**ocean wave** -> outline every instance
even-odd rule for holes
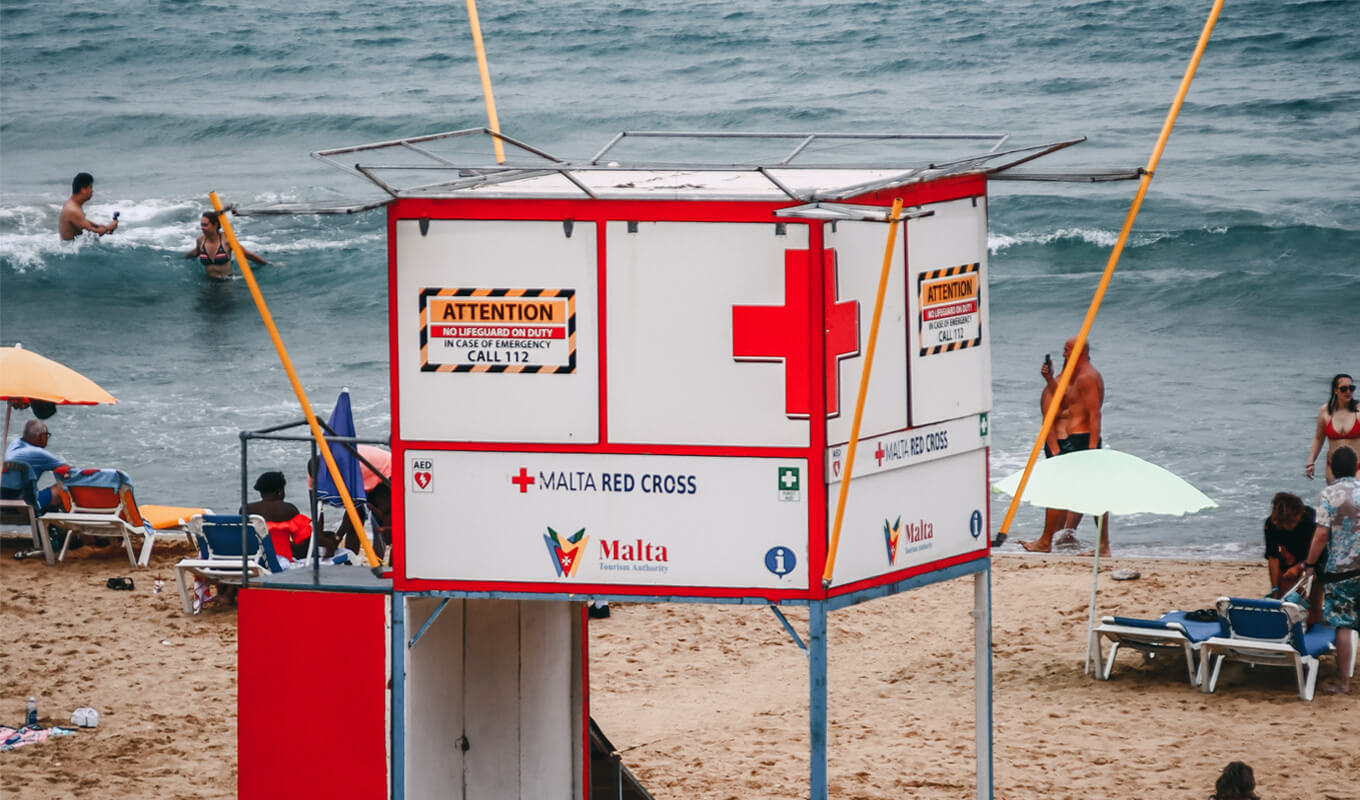
[[[100,223],[109,219],[115,210],[120,211],[120,225],[115,233],[101,237],[86,235],[72,241],[61,241],[56,232],[60,206],[54,203],[28,203],[3,206],[0,212],[0,265],[18,275],[90,252],[126,253],[133,258],[179,256],[192,249],[199,233],[198,220],[208,204],[186,199],[152,199],[126,202],[92,201],[86,205],[87,217]],[[385,237],[381,214],[338,217],[304,216],[266,217],[232,217],[233,230],[245,248],[262,253],[286,253],[339,250],[371,247]],[[285,193],[260,193],[252,201],[263,204],[296,200],[296,195]]]

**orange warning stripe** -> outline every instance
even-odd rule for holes
[[[421,372],[484,372],[566,374],[575,372],[576,358],[576,305],[575,290],[569,289],[441,288],[422,288],[419,298],[419,337]],[[566,365],[435,364],[429,363],[428,347],[429,331],[429,299],[448,297],[521,297],[564,298],[567,302],[567,319],[568,361]]]
[[[926,306],[923,291],[927,282],[958,276],[968,275],[973,283],[973,291],[969,299],[975,298],[979,301],[976,313],[981,314],[981,302],[980,261],[972,263],[918,273],[918,296],[921,300],[921,308],[918,314],[918,335],[924,338],[924,310]],[[978,336],[973,339],[928,347],[919,348],[919,357],[961,350],[981,344],[981,323],[979,318]],[[933,305],[955,301],[956,297]]]

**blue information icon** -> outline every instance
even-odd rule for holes
[[[983,518],[980,510],[975,509],[971,515],[969,524],[971,536],[976,539],[981,536],[983,529]]]
[[[796,554],[788,547],[776,546],[765,553],[765,565],[768,570],[777,576],[781,577],[793,571],[797,563]]]

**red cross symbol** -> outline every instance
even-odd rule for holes
[[[811,376],[809,352],[809,305],[811,250],[790,250],[785,252],[785,286],[783,306],[733,306],[733,357],[739,361],[776,361],[785,363],[785,399],[787,416],[799,418],[810,416],[807,387]],[[839,415],[839,360],[859,355],[859,301],[837,302],[837,270],[835,249],[825,249],[823,253],[825,276],[825,365],[827,392],[827,417]]]
[[[528,485],[535,484],[535,479],[528,474],[525,468],[521,467],[518,475],[511,478],[511,482],[519,486],[520,493],[526,493]]]
[[[875,446],[877,447],[876,451],[874,455],[878,462],[878,466],[882,466],[883,459],[886,454],[881,445],[881,441]]]

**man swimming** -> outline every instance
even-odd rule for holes
[[[93,194],[93,175],[81,171],[72,180],[72,193],[65,203],[59,217],[59,233],[62,240],[66,241],[75,240],[83,231],[89,231],[101,236],[112,233],[118,226],[117,216],[106,225],[100,225],[90,222],[84,214],[83,205],[90,200]]]

